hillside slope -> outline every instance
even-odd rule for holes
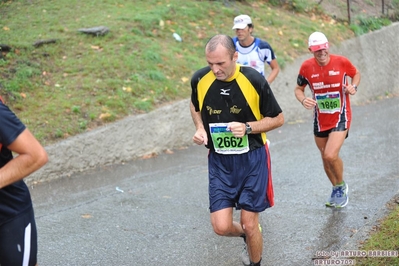
[[[0,43],[9,45],[13,48],[0,63],[0,89],[8,104],[22,119],[43,144],[47,145],[116,121],[130,115],[138,115],[189,96],[190,91],[189,80],[193,72],[206,64],[203,55],[203,47],[210,36],[219,33],[235,35],[231,28],[233,19],[238,14],[247,13],[253,18],[256,36],[266,39],[273,47],[282,68],[293,62],[297,57],[306,53],[307,37],[312,31],[322,30],[329,36],[335,36],[329,41],[335,45],[355,35],[345,24],[314,10],[298,12],[291,9],[272,6],[265,2],[246,0],[246,4],[235,1],[195,1],[172,0],[124,1],[116,2],[111,0],[95,1],[62,0],[58,1],[37,0],[33,2],[20,0],[0,2]],[[79,29],[102,25],[108,27],[110,32],[103,36],[90,36],[82,34]],[[40,46],[33,46],[39,40],[57,40]],[[178,33],[184,41],[178,43],[171,34]]]

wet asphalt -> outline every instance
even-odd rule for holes
[[[39,238],[39,265],[233,265],[242,265],[239,259],[243,246],[242,239],[216,236],[213,232],[209,220],[207,185],[207,150],[202,146],[191,146],[186,149],[177,150],[170,154],[162,154],[154,158],[136,160],[120,165],[109,166],[78,174],[70,177],[35,185],[30,187],[34,205]],[[399,97],[377,101],[363,106],[354,106],[352,127],[341,151],[341,157],[344,162],[344,178],[349,185],[350,199],[348,206],[338,210],[323,206],[331,191],[331,185],[324,173],[320,156],[313,139],[311,112],[308,120],[282,126],[269,134],[276,205],[261,214],[261,224],[263,228],[264,246],[262,265],[283,266],[302,265],[314,265],[320,255],[329,255],[333,251],[357,250],[360,241],[364,240],[369,229],[387,212],[385,204],[399,192]],[[236,219],[240,213],[235,212]]]

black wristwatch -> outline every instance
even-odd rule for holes
[[[252,131],[252,130],[251,126],[247,123],[245,123],[246,129],[245,135],[246,134],[247,135],[251,133]]]
[[[355,88],[356,92],[357,90],[357,85],[356,84],[352,84],[353,88]]]

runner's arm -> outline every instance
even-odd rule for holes
[[[199,145],[205,144],[206,146],[208,143],[208,139],[207,134],[205,130],[201,116],[201,113],[196,111],[194,106],[192,102],[190,100],[190,110],[193,121],[196,128],[196,131],[193,137],[194,144],[195,143]]]
[[[307,109],[311,109],[316,105],[316,101],[314,99],[307,97],[306,98],[305,91],[304,93],[305,88],[308,84],[305,78],[300,73],[297,78],[297,84],[294,90],[295,95],[298,101]]]
[[[22,179],[40,168],[47,163],[48,159],[47,154],[45,150],[28,129],[25,129],[7,148],[13,152],[19,154],[0,169],[0,189]]]
[[[276,128],[281,127],[284,123],[284,117],[282,112],[281,112],[275,117],[265,117],[258,121],[252,121],[247,123],[251,126],[252,132],[251,134],[257,134],[265,132],[268,132]]]
[[[271,72],[267,78],[268,83],[271,84],[276,78],[280,70],[279,64],[278,63],[276,59],[273,59],[270,63],[269,65],[272,71]]]

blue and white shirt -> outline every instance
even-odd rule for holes
[[[277,59],[272,48],[269,43],[265,41],[258,38],[255,38],[254,42],[250,46],[246,47],[241,46],[237,37],[234,37],[233,39],[236,49],[238,52],[238,58],[237,63],[244,66],[249,66],[255,69],[265,77],[265,63],[270,64],[272,60]]]

